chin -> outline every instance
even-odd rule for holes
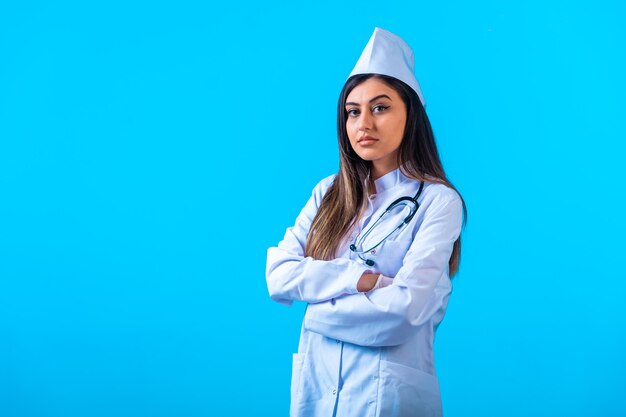
[[[380,158],[380,155],[378,155],[372,152],[362,152],[358,153],[357,151],[357,155],[362,159],[370,162],[376,160]]]

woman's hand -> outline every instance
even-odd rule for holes
[[[364,292],[371,291],[374,287],[380,274],[378,273],[363,273],[359,280],[357,284],[357,291]]]

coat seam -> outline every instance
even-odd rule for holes
[[[376,378],[377,381],[376,396],[374,414],[375,417],[378,416],[379,408],[379,399],[381,394],[380,391],[380,383],[381,377],[380,373],[381,361],[381,354],[379,350],[378,355],[378,366]]]

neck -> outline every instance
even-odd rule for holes
[[[390,164],[384,165],[380,164],[372,163],[371,172],[370,176],[372,180],[373,181],[398,168],[398,164]]]

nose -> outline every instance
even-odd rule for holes
[[[365,111],[366,112],[362,112],[359,118],[358,125],[358,129],[361,131],[367,131],[372,129],[373,125],[373,118],[371,114],[369,112]]]

